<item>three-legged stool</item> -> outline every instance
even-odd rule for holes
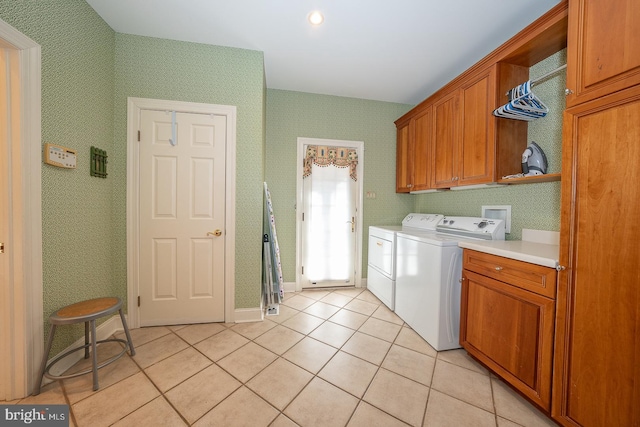
[[[50,379],[57,380],[71,378],[93,372],[93,390],[99,390],[98,377],[98,369],[108,365],[120,358],[129,348],[131,357],[136,354],[122,309],[122,301],[116,297],[105,297],[79,302],[65,307],[52,314],[49,318],[51,326],[46,346],[38,376],[38,383],[32,395],[37,395],[41,392],[42,381],[45,376]],[[80,323],[85,322],[85,344],[72,349],[57,357],[47,365],[47,363],[55,332],[57,326]],[[67,375],[53,375],[49,373],[50,369],[63,358],[81,349],[85,350],[85,359],[92,355],[92,368],[81,372]],[[123,325],[127,340],[113,338],[98,341],[96,334],[96,319],[112,314],[118,310]],[[125,344],[122,352],[97,365],[97,344],[106,342],[120,342]],[[91,353],[88,351],[91,346]]]

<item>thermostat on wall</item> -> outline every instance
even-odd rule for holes
[[[77,160],[77,152],[69,148],[49,143],[45,143],[44,148],[44,163],[55,166],[65,168],[75,169]]]

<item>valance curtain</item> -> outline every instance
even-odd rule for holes
[[[310,176],[312,172],[312,164],[323,167],[333,165],[340,168],[349,168],[349,174],[352,180],[357,181],[357,170],[358,158],[356,148],[320,146],[310,145],[306,147],[306,153],[303,166],[303,178]]]

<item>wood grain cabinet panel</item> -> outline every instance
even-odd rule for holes
[[[466,269],[510,284],[529,291],[551,298],[555,298],[557,281],[556,276],[557,273],[555,269],[476,251],[470,250],[464,250],[463,261]]]
[[[640,157],[640,86],[577,106],[565,113],[563,148],[563,176],[568,178],[562,182],[560,263],[567,268],[559,274],[557,324],[554,361],[553,418],[564,426],[640,426],[640,169],[636,160]]]
[[[427,107],[414,111],[411,115],[396,122],[397,134],[396,151],[396,192],[410,192],[430,189],[430,163],[431,119],[431,108]]]
[[[413,119],[413,143],[414,147],[413,168],[413,186],[412,191],[418,191],[430,189],[430,165],[431,131],[432,125],[431,112],[431,108],[429,107],[420,111]]]
[[[413,180],[413,163],[411,159],[413,158],[413,152],[410,139],[410,125],[411,123],[410,119],[400,123],[396,123],[397,130],[396,151],[396,192],[403,193],[401,192],[407,193],[411,191]]]
[[[510,284],[475,273],[465,268],[462,282],[461,329],[460,338],[461,344],[467,351],[544,410],[549,411],[551,402],[551,383],[555,300],[523,290]]]
[[[457,186],[458,158],[459,110],[459,93],[457,90],[436,101],[433,105],[433,123],[431,179],[432,186],[435,188],[449,188],[453,186]]]
[[[567,86],[573,93],[567,99],[567,107],[610,94],[640,83],[640,10],[640,2],[636,0],[617,0],[613,1],[591,0],[570,0],[569,5],[569,50],[567,77]]]
[[[463,84],[460,92],[461,130],[459,141],[457,183],[457,186],[490,183],[496,181],[496,141],[495,137],[496,119],[492,114],[493,110],[497,107],[496,94],[496,74],[495,67],[491,67],[485,72]]]
[[[433,135],[431,143],[432,150],[431,183],[434,188],[448,188],[466,185],[486,184],[496,181],[496,147],[495,128],[496,119],[491,113],[496,107],[496,65],[474,75],[462,82],[458,89],[438,100],[433,105]]]

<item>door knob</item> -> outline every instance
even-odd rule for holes
[[[352,217],[351,221],[346,221],[346,223],[350,223],[351,225],[351,232],[355,232],[355,217]]]
[[[214,236],[218,237],[222,235],[222,231],[219,229],[214,230],[216,231],[211,232],[207,232],[207,236]]]

